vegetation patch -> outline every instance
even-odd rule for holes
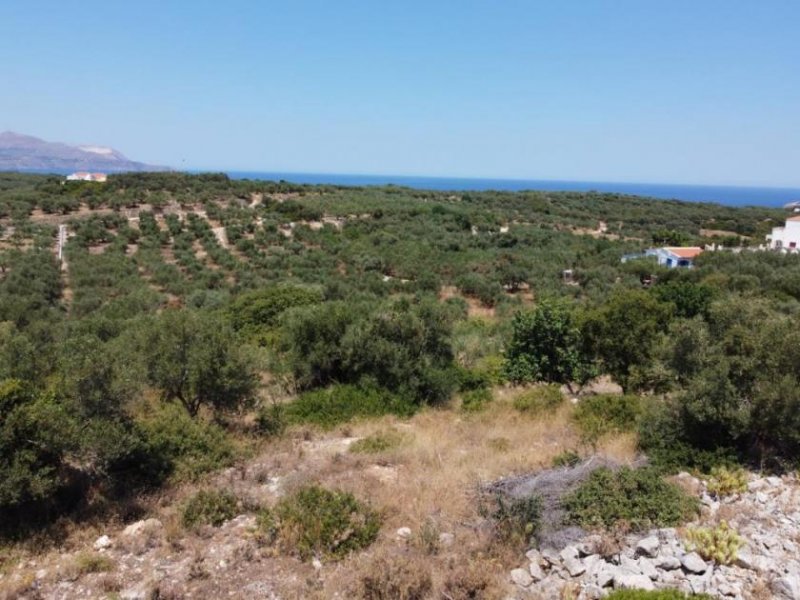
[[[237,515],[237,498],[229,492],[218,490],[201,490],[192,496],[183,508],[182,515],[182,522],[185,527],[192,528],[202,525],[220,526],[226,521]]]
[[[641,400],[638,396],[628,395],[596,395],[582,398],[576,407],[572,417],[581,431],[584,439],[592,444],[605,434],[631,431],[635,430],[643,409]]]
[[[285,414],[288,424],[313,424],[328,429],[357,418],[376,417],[391,414],[406,417],[410,416],[418,409],[414,403],[405,398],[378,387],[342,384],[301,394],[297,399],[285,406]]]
[[[421,560],[405,556],[382,556],[370,562],[365,572],[360,576],[358,584],[358,597],[367,600],[424,600],[431,597],[433,582],[430,565]]]
[[[685,534],[686,546],[689,551],[695,551],[705,559],[713,561],[717,564],[726,565],[732,564],[736,560],[738,551],[743,545],[744,541],[733,528],[728,525],[727,521],[722,520],[716,527],[697,527],[689,528]]]
[[[514,399],[513,405],[515,409],[521,412],[532,415],[552,414],[560,407],[564,404],[565,399],[560,390],[560,386],[555,384],[549,385],[542,385],[534,387],[525,391]]]
[[[339,559],[354,551],[365,548],[374,542],[379,532],[382,520],[379,514],[347,492],[330,490],[314,485],[300,489],[290,496],[283,498],[272,511],[264,510],[259,516],[259,525],[262,532],[275,541],[285,551],[296,554],[305,560],[315,556],[322,556],[331,559]]]
[[[113,571],[116,566],[114,561],[110,558],[101,554],[92,552],[81,552],[75,557],[73,565],[74,570],[79,574],[84,574],[106,572]]]
[[[653,527],[666,527],[675,526],[692,518],[698,512],[698,502],[678,487],[665,481],[656,470],[649,468],[634,469],[623,467],[616,471],[603,467],[592,472],[586,481],[561,501],[567,513],[567,521],[589,529],[596,528],[610,529],[622,522],[637,530]]]
[[[492,401],[493,397],[492,391],[487,388],[480,388],[471,390],[462,393],[462,400],[461,407],[464,412],[479,412],[487,407],[488,404]]]
[[[745,470],[739,467],[733,467],[719,466],[712,469],[707,481],[707,490],[710,495],[718,497],[723,497],[747,491],[747,474]]]
[[[397,448],[407,441],[407,437],[395,430],[390,430],[376,433],[356,441],[349,446],[349,451],[354,453],[369,454],[379,454]]]
[[[509,497],[501,493],[494,493],[481,499],[480,513],[491,520],[494,526],[495,538],[502,543],[523,547],[531,544],[540,527],[542,512],[542,500],[537,494],[519,498]]]

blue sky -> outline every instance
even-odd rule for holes
[[[795,0],[527,0],[472,0],[383,2],[346,0],[240,1],[171,0],[130,2],[7,0],[0,4],[0,60],[4,90],[0,94],[0,130],[9,129],[59,141],[113,145],[133,158],[184,168],[687,183],[800,186],[800,3]]]

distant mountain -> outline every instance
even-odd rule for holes
[[[61,143],[48,142],[35,137],[7,131],[0,133],[0,171],[27,171],[63,173],[78,171],[97,171],[107,173],[138,171],[167,171],[168,167],[150,165],[130,160],[117,150],[96,145],[72,146]]]

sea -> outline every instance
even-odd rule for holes
[[[462,178],[404,176],[262,172],[232,171],[227,173],[231,178],[256,180],[283,181],[301,184],[326,184],[346,186],[378,186],[393,185],[426,190],[449,191],[522,191],[526,190],[592,192],[611,193],[696,202],[708,202],[731,206],[781,207],[792,202],[800,202],[800,188],[754,187],[602,182],[543,180]]]

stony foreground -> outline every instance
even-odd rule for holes
[[[614,589],[635,588],[649,590],[665,588],[677,588],[688,593],[705,593],[718,598],[800,600],[800,556],[797,551],[800,540],[800,487],[794,475],[782,477],[752,477],[746,492],[718,500],[708,495],[704,483],[685,473],[677,478],[682,485],[701,494],[703,507],[701,516],[694,525],[713,525],[724,520],[743,537],[744,543],[733,565],[717,565],[688,550],[681,529],[657,529],[638,536],[627,536],[615,541],[611,536],[590,535],[561,549],[547,548],[528,551],[525,564],[511,571],[510,578],[516,588],[515,599],[563,598],[566,592],[585,600],[602,598]]]

